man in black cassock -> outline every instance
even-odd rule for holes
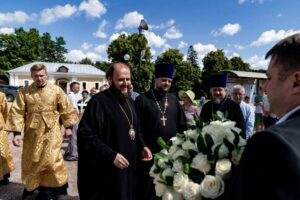
[[[175,96],[167,92],[170,89],[173,77],[174,69],[174,65],[161,63],[155,65],[155,84],[153,88],[138,97],[135,102],[137,113],[140,120],[143,136],[146,146],[149,147],[153,154],[159,152],[161,149],[157,143],[158,137],[161,137],[166,141],[173,137],[178,133],[182,133],[187,128],[185,115],[180,104]],[[155,194],[153,180],[149,175],[149,171],[154,162],[138,162],[138,199],[143,200],[149,200],[157,198]]]
[[[110,84],[109,89],[97,94],[90,100],[79,125],[78,132],[78,188],[80,199],[87,200],[136,200],[136,169],[137,159],[141,158],[145,161],[151,160],[152,156],[151,152],[145,145],[139,132],[138,121],[132,99],[128,96],[131,83],[131,76],[129,66],[123,63],[114,63],[107,72],[106,77]]]
[[[210,76],[210,92],[212,96],[212,100],[204,104],[201,111],[200,116],[204,121],[205,122],[209,122],[213,120],[213,114],[216,114],[217,111],[222,111],[225,116],[228,119],[236,122],[236,126],[242,130],[241,135],[244,138],[246,138],[244,125],[244,120],[242,111],[239,105],[228,97],[226,93],[227,93],[226,85],[227,83],[227,75],[225,74],[215,74]]]

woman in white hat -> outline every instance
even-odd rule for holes
[[[179,97],[182,99],[183,103],[183,109],[185,113],[187,121],[187,123],[189,126],[194,125],[194,121],[195,117],[196,117],[200,116],[200,112],[201,110],[197,105],[196,107],[197,103],[194,100],[195,96],[194,92],[190,90],[186,90],[188,91],[183,91],[179,92]]]

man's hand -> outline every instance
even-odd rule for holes
[[[72,130],[70,129],[65,129],[64,136],[65,137],[70,137],[72,134]]]
[[[141,160],[144,161],[148,161],[152,160],[153,156],[152,158],[152,154],[149,148],[148,147],[144,147],[142,151],[141,152]]]
[[[118,153],[117,154],[113,162],[113,163],[116,167],[120,169],[124,169],[128,167],[129,165],[129,163],[125,157]]]
[[[14,137],[12,141],[14,146],[20,147],[21,146],[22,136],[21,135],[18,135],[14,136]]]

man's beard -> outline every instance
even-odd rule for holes
[[[214,98],[213,101],[215,104],[220,104],[222,100],[218,98]]]
[[[117,97],[119,97],[123,99],[126,99],[129,95],[128,91],[127,93],[122,93],[120,89],[116,87],[116,86],[113,81],[110,87],[109,87]]]

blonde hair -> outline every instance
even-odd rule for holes
[[[45,65],[43,64],[37,64],[33,65],[30,69],[31,73],[36,72],[34,71],[38,71],[45,70],[45,71],[47,75],[47,69]]]

